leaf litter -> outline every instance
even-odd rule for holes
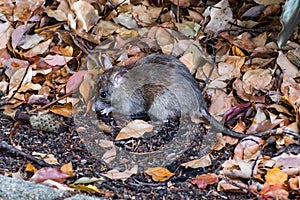
[[[25,153],[25,158],[12,154],[1,153],[1,174],[9,176],[20,171],[24,179],[39,182],[66,190],[74,189],[100,196],[123,198],[128,197],[149,197],[147,193],[151,190],[155,197],[198,197],[208,195],[212,198],[220,198],[224,194],[229,198],[245,198],[251,197],[286,199],[299,197],[299,167],[294,164],[299,162],[299,141],[290,135],[281,133],[280,128],[299,132],[299,51],[299,37],[297,28],[285,47],[278,48],[274,42],[282,28],[279,22],[283,1],[269,1],[257,0],[251,3],[225,0],[220,1],[198,2],[186,0],[172,1],[93,1],[15,1],[6,0],[0,6],[0,36],[1,98],[1,130],[0,138],[2,142],[0,147],[8,151]],[[94,88],[88,86],[94,84],[94,77],[102,72],[102,68],[114,65],[125,66],[152,52],[160,52],[176,56],[183,62],[202,84],[206,83],[204,94],[210,106],[210,112],[233,129],[249,133],[256,133],[268,129],[279,128],[276,133],[268,138],[247,137],[242,140],[232,140],[227,136],[214,136],[219,139],[216,147],[209,146],[212,150],[200,157],[202,139],[206,137],[204,128],[199,128],[199,138],[191,142],[190,148],[173,163],[166,168],[161,166],[146,169],[144,173],[138,173],[134,167],[123,169],[109,169],[105,163],[112,162],[117,155],[116,147],[131,149],[132,152],[144,153],[158,150],[173,138],[174,127],[165,130],[166,135],[146,136],[151,130],[145,121],[136,121],[133,128],[131,122],[124,121],[116,127],[110,118],[105,124],[90,122],[99,125],[89,133],[100,134],[99,129],[108,135],[110,140],[102,140],[101,146],[108,149],[100,160],[86,150],[84,141],[80,139],[78,133],[86,131],[84,126],[75,128],[71,118],[72,107],[83,101],[87,107],[77,112],[87,112],[92,109]],[[45,156],[49,166],[43,166],[43,162],[33,163],[37,170],[29,170],[31,155],[35,152]],[[50,121],[54,128],[44,127],[44,118]],[[88,177],[94,181],[78,182],[81,177]],[[63,170],[57,167],[67,163],[73,163]],[[93,48],[102,50],[91,53]],[[79,91],[78,95],[70,95],[75,91]],[[48,177],[51,173],[55,177]],[[142,192],[141,196],[136,191]]]

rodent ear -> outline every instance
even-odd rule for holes
[[[124,81],[124,77],[123,77],[127,72],[127,70],[125,70],[115,73],[115,76],[114,74],[112,82],[114,86],[115,87],[119,87]]]

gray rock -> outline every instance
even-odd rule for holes
[[[84,195],[79,195],[77,194],[73,196],[72,193],[45,186],[41,184],[37,184],[30,182],[13,178],[2,176],[0,174],[0,200],[56,200],[60,199],[75,200],[102,200],[106,198],[97,198]]]

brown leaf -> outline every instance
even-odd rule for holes
[[[67,103],[63,105],[55,105],[50,108],[50,111],[56,114],[66,117],[71,118],[72,112],[72,105],[71,103]]]
[[[211,185],[217,183],[218,181],[218,175],[214,174],[207,173],[209,174],[205,174],[199,175],[196,177],[192,179],[191,178],[191,183],[193,184],[197,184],[198,188],[201,189],[205,189],[207,185]]]
[[[151,176],[154,181],[158,182],[162,182],[166,181],[171,178],[174,174],[175,173],[171,173],[168,169],[160,167],[156,167],[154,168],[150,168],[145,171],[145,173]]]
[[[82,82],[84,78],[84,76],[89,72],[87,71],[77,71],[79,72],[75,72],[69,79],[66,85],[66,93],[69,93],[77,90]]]
[[[288,178],[288,175],[280,170],[280,169],[276,167],[277,168],[275,168],[268,170],[268,171],[265,177],[267,183],[271,185],[279,184],[280,185],[284,185]]]
[[[72,163],[71,162],[66,164],[65,164],[60,168],[63,172],[67,174],[71,177],[74,177],[74,173],[72,167]]]
[[[73,3],[73,9],[76,14],[77,20],[81,23],[81,27],[78,28],[81,29],[81,28],[87,32],[91,29],[94,24],[98,21],[99,15],[98,17],[98,12],[89,2],[81,0],[77,1],[78,2]]]
[[[48,64],[52,66],[62,66],[64,65],[72,59],[72,57],[63,56],[59,55],[47,55],[44,59],[43,57],[43,61],[44,61]]]
[[[124,127],[116,137],[116,140],[120,140],[132,138],[138,138],[142,137],[145,132],[151,132],[153,129],[153,125],[151,125],[146,122],[142,120],[135,120],[131,122],[125,127]]]
[[[48,179],[59,182],[60,183],[64,182],[70,176],[59,169],[57,168],[44,167],[39,170],[31,177],[31,181],[38,183],[42,182]]]
[[[14,12],[14,21],[21,21],[25,24],[27,23],[29,19],[33,14],[34,11],[42,6],[44,2],[44,0],[34,0],[28,1],[20,0],[16,0]]]
[[[257,155],[259,152],[261,147],[264,143],[265,142],[261,139],[257,137],[251,136],[247,136],[249,137],[244,138],[236,147],[234,151],[234,159],[240,158],[241,159],[246,160],[250,160],[257,157]]]
[[[103,174],[102,175],[109,178],[116,180],[125,180],[132,176],[132,175],[137,173],[138,167],[136,164],[135,166],[133,166],[130,170],[126,170],[122,172],[119,171],[115,169],[113,169]]]
[[[31,49],[23,54],[26,57],[33,57],[37,55],[43,54],[44,53],[48,50],[49,46],[52,41],[52,39],[49,39],[47,40],[43,42],[42,42]]]
[[[38,171],[35,166],[30,163],[29,162],[26,166],[25,171],[27,172],[31,172],[36,173]]]
[[[254,69],[256,70],[252,70],[246,71],[246,72],[243,77],[243,87],[246,93],[251,94],[253,94],[254,89],[257,90],[262,91],[266,91],[270,86],[272,78],[272,74],[271,70],[267,69]]]
[[[212,164],[211,159],[209,155],[206,155],[204,156],[199,159],[194,160],[181,164],[181,166],[183,166],[187,168],[189,167],[194,169],[202,167],[206,167]]]

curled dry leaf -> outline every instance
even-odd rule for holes
[[[198,188],[201,189],[205,189],[207,185],[209,185],[214,184],[218,182],[218,175],[209,173],[207,174],[198,175],[197,177],[196,177],[190,180],[192,181],[189,181],[193,184],[197,184]]]
[[[267,69],[254,69],[256,70],[252,70],[246,71],[246,72],[243,77],[243,87],[246,93],[249,94],[253,94],[254,92],[254,90],[263,91],[264,91],[268,90],[271,84],[272,76],[272,74],[271,70]]]
[[[247,136],[249,137],[244,138],[236,147],[234,151],[234,159],[238,159],[237,158],[245,160],[255,159],[258,155],[261,148],[264,144],[265,142],[260,138],[252,136]]]
[[[39,170],[31,177],[31,181],[38,183],[42,182],[48,179],[61,183],[65,181],[68,177],[70,177],[69,175],[65,173],[61,170],[57,168],[45,167]]]
[[[300,176],[295,176],[297,177],[290,178],[288,182],[289,186],[291,189],[296,191],[300,190]]]
[[[209,22],[205,27],[205,32],[207,33],[211,32],[216,33],[220,30],[226,29],[227,24],[233,20],[233,16],[231,8],[230,8],[228,0],[223,0],[212,7],[206,7],[208,8],[204,11],[203,15],[205,18],[210,17],[210,21]]]
[[[162,182],[166,181],[171,178],[174,174],[175,173],[170,172],[168,169],[160,167],[156,167],[154,168],[150,168],[145,171],[145,173],[151,176],[154,181],[158,182]]]
[[[206,155],[204,156],[199,159],[194,160],[181,164],[181,166],[183,166],[187,168],[189,167],[194,169],[202,167],[206,167],[212,164],[211,159],[209,155]]]
[[[63,105],[55,105],[50,108],[50,111],[53,113],[66,117],[71,118],[72,112],[72,105],[71,103],[67,103]]]
[[[244,190],[242,189],[246,189],[249,187],[246,184],[239,180],[230,180],[236,184],[237,185],[229,184],[231,183],[224,181],[226,180],[221,180],[218,184],[217,189],[218,191],[235,192],[240,192]],[[241,187],[238,187],[239,186]]]
[[[132,138],[138,138],[142,137],[144,133],[149,132],[150,132],[153,130],[154,126],[149,124],[146,122],[142,120],[135,120],[131,122],[127,125],[127,126],[122,129],[121,129],[120,133],[116,136],[116,140],[120,140]]]
[[[269,185],[273,185],[278,184],[283,186],[287,180],[288,179],[288,175],[284,172],[278,168],[276,166],[275,168],[268,170],[268,171],[265,177],[266,181]]]
[[[119,171],[115,169],[113,169],[107,172],[102,174],[102,175],[111,179],[118,180],[125,180],[134,174],[136,174],[138,169],[138,166],[136,165],[134,166],[129,170],[128,169],[122,172]]]
[[[98,17],[98,12],[89,2],[81,0],[77,1],[78,2],[73,3],[73,8],[78,20],[81,24],[82,27],[78,27],[80,30],[81,28],[87,32],[91,29],[91,27],[98,21],[99,15]]]
[[[74,171],[73,173],[72,163],[70,162],[66,164],[65,164],[60,168],[63,172],[67,174],[71,177],[74,177]]]
[[[66,86],[66,93],[69,93],[74,91],[78,89],[83,80],[85,75],[89,72],[87,71],[79,71],[77,72],[76,72],[69,78],[67,83]]]
[[[23,54],[26,57],[33,57],[44,53],[48,50],[49,46],[52,41],[52,39],[49,39],[35,46],[31,49]]]
[[[48,64],[52,66],[62,66],[68,63],[72,58],[72,57],[57,55],[47,55],[44,59],[43,57],[43,61],[44,61]]]

